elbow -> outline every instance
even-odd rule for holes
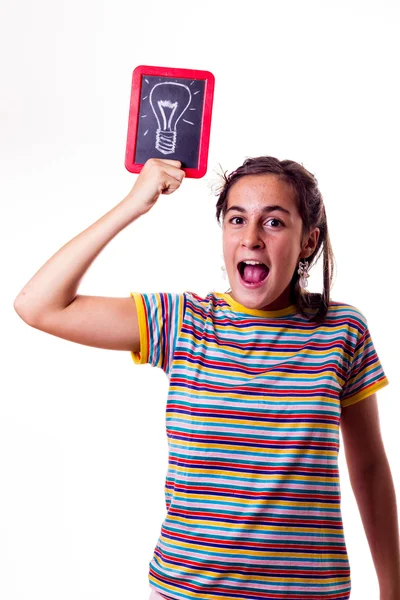
[[[16,313],[22,318],[22,309],[21,305],[20,296],[17,296],[14,301],[13,306]]]
[[[24,303],[19,294],[14,301],[13,306],[15,311],[22,320],[26,323],[31,326],[34,326],[33,323],[32,315],[27,311],[26,306],[26,299]]]

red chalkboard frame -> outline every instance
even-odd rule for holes
[[[201,178],[206,174],[207,168],[209,143],[213,100],[215,80],[214,76],[210,71],[150,66],[141,65],[134,69],[132,79],[127,138],[125,160],[125,166],[127,170],[133,173],[140,173],[143,165],[134,162],[136,151],[139,112],[140,108],[140,99],[142,76],[158,76],[176,78],[198,79],[205,81],[205,87],[203,107],[203,111],[197,168],[184,168],[186,177],[197,178]]]

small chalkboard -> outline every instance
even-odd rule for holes
[[[145,66],[139,66],[133,71],[127,140],[125,166],[129,172],[139,173],[147,159],[152,158],[179,160],[187,177],[203,177],[207,170],[208,152],[214,88],[214,76],[207,71]]]

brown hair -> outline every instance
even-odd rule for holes
[[[298,208],[302,221],[302,243],[313,228],[318,227],[320,231],[319,238],[315,250],[307,259],[311,268],[319,259],[323,251],[323,293],[310,293],[299,286],[299,276],[296,266],[290,285],[291,302],[296,305],[298,312],[311,321],[320,323],[324,320],[328,310],[330,299],[330,292],[334,267],[334,257],[330,241],[324,202],[315,176],[298,163],[290,160],[279,160],[273,157],[263,156],[264,157],[250,158],[246,159],[240,167],[227,176],[225,171],[222,176],[224,182],[218,193],[219,197],[216,206],[216,217],[219,223],[221,214],[223,219],[227,210],[229,190],[235,181],[246,175],[263,174],[274,174],[278,176],[295,190]],[[305,309],[316,309],[316,313],[310,317],[310,313],[305,313]]]

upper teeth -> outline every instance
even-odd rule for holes
[[[258,264],[265,264],[259,261],[255,261],[245,260],[246,261],[241,261],[247,264],[255,265]]]

